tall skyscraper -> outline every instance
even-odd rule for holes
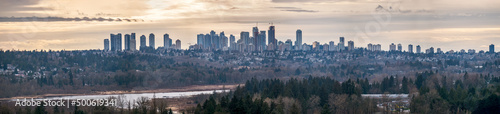
[[[354,42],[352,41],[348,41],[348,50],[350,51],[354,50]]]
[[[381,51],[381,44],[378,44],[374,45],[374,50],[377,51]]]
[[[390,48],[389,50],[392,51],[396,51],[396,45],[393,43],[391,43]]]
[[[115,36],[117,37],[117,42],[116,43],[117,47],[117,51],[122,51],[123,47],[122,49],[122,43],[123,45],[122,40],[122,35],[123,34],[119,33]]]
[[[111,51],[121,51],[122,49],[122,40],[121,33],[117,33],[119,34],[114,35],[116,34],[110,34],[111,44],[110,42],[111,46]]]
[[[402,46],[403,45],[399,44],[397,46],[398,51],[401,52],[402,52]]]
[[[259,46],[259,39],[258,41],[259,37],[258,39],[259,32],[258,27],[253,27],[252,31],[253,37],[252,35],[253,39],[254,50],[258,50],[257,49]]]
[[[117,41],[116,36],[115,38],[115,34],[110,34],[110,47],[111,51],[116,51],[117,49],[116,50],[117,47],[115,42]]]
[[[145,35],[141,35],[140,38],[140,48],[142,48],[147,47],[146,42],[146,36]]]
[[[167,33],[165,33],[164,36],[163,40],[164,40],[163,44],[164,42],[164,48],[166,49],[170,48],[171,44],[172,44],[171,41],[173,41],[169,38],[169,34]],[[198,42],[200,39],[200,33],[198,36]],[[203,37],[203,34],[201,34],[201,37]],[[199,41],[198,43],[200,43]]]
[[[135,33],[131,33],[130,38],[130,45],[129,43],[130,48],[129,46],[130,50],[135,51],[137,49],[136,46],[136,36],[135,38],[136,34]]]
[[[295,46],[297,50],[302,50],[302,33],[301,29],[298,29],[296,32],[296,42]]]
[[[176,49],[181,49],[181,42],[178,38],[176,41]]]
[[[240,33],[240,39],[243,39],[243,41],[245,45],[249,45],[251,42],[249,36],[249,32],[243,31]]]
[[[270,45],[271,44],[276,45],[275,38],[276,40],[275,35],[275,26],[270,26],[268,32],[268,43],[266,44]]]
[[[231,47],[235,46],[232,44],[235,43],[235,36],[232,34],[231,34],[229,39],[230,47]]]
[[[433,47],[432,47],[428,50],[430,50],[430,54],[434,54],[434,52],[435,52]]]
[[[373,51],[373,44],[369,43],[367,46],[367,50],[369,51]]]
[[[130,35],[128,34],[126,34],[124,35],[125,39],[124,37],[125,40],[124,45],[125,45],[125,49],[126,51],[130,50]]]
[[[219,42],[220,42],[219,47],[222,48],[227,47],[228,41],[228,39],[225,35],[224,31],[220,32],[219,36],[220,34],[219,39],[220,37]]]
[[[338,45],[339,51],[345,50],[345,41],[344,43],[345,39],[344,37],[340,37],[339,40],[339,44]]]
[[[259,51],[262,51],[266,49],[266,31],[260,31],[259,37],[258,41],[259,39]]]
[[[104,39],[104,51],[109,51],[110,50],[109,47],[110,49],[109,45],[110,41],[109,43],[109,39]]]
[[[150,33],[149,38],[149,46],[153,48],[154,49],[156,49],[155,44],[155,35],[152,33]]]
[[[220,39],[221,39],[219,35],[215,34],[212,38],[214,38],[212,40],[213,44],[212,44],[214,47],[214,49],[220,49],[220,43],[221,45]]]
[[[414,45],[410,44],[408,46],[408,53],[413,53],[413,46]]]
[[[489,53],[495,53],[495,48],[494,44],[490,44],[492,45],[489,45]]]
[[[329,51],[334,51],[335,49],[335,45],[334,41],[330,41],[329,44]]]
[[[230,36],[229,34],[229,49],[232,50],[236,50],[236,39],[232,33]]]
[[[203,42],[205,49],[213,49],[211,47],[212,41],[211,40],[212,38],[210,34],[206,34],[204,38],[204,42]]]
[[[203,44],[204,40],[204,34],[198,34],[197,37],[197,44],[201,46],[205,45]]]
[[[416,48],[416,53],[421,53],[421,49],[420,45],[417,45]]]

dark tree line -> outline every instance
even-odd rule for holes
[[[195,114],[231,113],[238,114],[246,113],[259,114],[282,113],[289,113],[293,114],[306,113],[329,113],[333,112],[344,113],[372,113],[376,111],[375,102],[370,99],[361,98],[362,88],[357,81],[351,80],[341,83],[338,81],[325,77],[309,77],[309,78],[301,80],[293,78],[287,81],[283,81],[278,79],[270,79],[258,80],[254,78],[246,82],[244,87],[239,87],[233,92],[225,96],[212,96],[204,102],[196,107]]]

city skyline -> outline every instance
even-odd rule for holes
[[[392,42],[403,45],[403,49],[407,50],[405,45],[412,44],[418,44],[424,49],[438,46],[443,50],[459,50],[464,49],[489,50],[489,44],[500,44],[499,37],[500,25],[498,21],[500,7],[495,7],[500,1],[489,0],[471,1],[460,0],[456,1],[449,0],[425,1],[408,0],[360,1],[344,1],[314,0],[299,1],[291,0],[257,0],[245,1],[241,0],[231,1],[200,1],[196,0],[174,1],[151,0],[147,1],[73,1],[36,0],[32,1],[2,1],[0,17],[0,49],[7,50],[33,50],[37,49],[68,50],[103,49],[102,42],[102,38],[109,38],[108,33],[133,33],[146,35],[150,33],[158,34],[171,33],[170,37],[183,41],[182,49],[187,49],[189,45],[196,43],[196,35],[202,31],[224,31],[227,35],[232,34],[238,39],[240,31],[252,31],[251,27],[256,26],[263,30],[272,25],[276,26],[275,36],[276,40],[285,41],[289,39],[295,39],[295,31],[300,28],[304,33],[302,42],[310,44],[316,40],[322,44],[333,41],[342,36],[355,42],[357,46],[365,46],[370,43],[382,45],[382,50],[388,50],[388,45]],[[160,38],[154,42],[159,48],[158,44],[163,44]],[[498,45],[495,50],[500,50]]]
[[[283,50],[280,46],[287,45],[291,46],[287,50],[318,50],[317,47],[321,47],[320,50],[331,51],[340,51],[344,50],[351,51],[360,48],[370,51],[394,51],[414,53],[449,53],[447,52],[456,53],[476,53],[475,49],[457,49],[443,50],[439,47],[432,46],[424,49],[426,51],[421,51],[421,45],[416,45],[417,50],[413,52],[413,44],[407,44],[408,48],[404,49],[402,44],[398,42],[397,47],[393,42],[388,46],[388,50],[383,50],[381,44],[368,43],[366,46],[355,46],[353,41],[349,39],[347,46],[345,44],[345,37],[339,37],[339,42],[336,46],[333,40],[326,43],[323,43],[316,41],[309,43],[304,43],[297,46],[297,42],[301,42],[302,38],[302,29],[296,29],[296,40],[294,44],[289,38],[285,42],[278,40],[272,40],[273,35],[269,35],[269,40],[266,36],[266,30],[258,32],[258,27],[252,27],[253,31],[257,38],[250,37],[248,31],[241,31],[240,36],[243,35],[240,39],[235,39],[233,34],[229,34],[231,41],[222,30],[218,35],[214,29],[204,35],[203,33],[197,34],[196,43],[188,46],[188,49],[220,50],[236,50],[249,52],[250,51],[279,50]],[[168,49],[182,49],[179,45],[181,44],[179,38],[174,45],[176,47],[171,47],[173,42],[169,37],[168,33],[164,33],[163,46],[155,46],[154,44],[155,40],[154,33],[150,33],[148,41],[150,45],[146,47],[151,47],[152,44],[155,49],[159,48]],[[130,39],[130,34],[124,34],[125,42],[120,47],[125,45],[125,50],[136,50],[136,48],[133,49],[127,48],[127,42],[134,45],[138,42],[135,41],[135,33],[131,33],[134,40],[126,40],[128,35]],[[112,33],[110,39],[104,39],[104,48],[101,50],[109,50],[110,45],[109,40],[121,35],[121,33],[115,34]],[[479,52],[485,52],[489,53],[495,50],[495,44],[489,44],[487,50],[477,50]],[[271,25],[267,31],[270,33],[275,31],[275,26]],[[146,42],[144,35],[141,35],[141,44]],[[124,51],[120,49],[114,49],[111,45],[111,51]],[[304,48],[303,46],[312,46],[308,49]],[[275,42],[281,42],[277,45],[272,43]],[[121,39],[119,39],[117,43],[121,43]],[[239,46],[243,44],[244,48]],[[141,49],[142,45],[138,48]],[[258,47],[263,47],[262,49]]]

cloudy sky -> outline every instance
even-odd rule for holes
[[[390,43],[402,44],[407,51],[407,44],[420,45],[424,48],[434,47],[446,50],[455,50],[466,49],[487,50],[490,44],[496,44],[496,50],[500,50],[500,0],[125,0],[0,0],[0,49],[7,50],[13,49],[18,50],[50,49],[55,50],[70,50],[103,49],[103,39],[109,38],[109,33],[119,33],[126,34],[134,32],[138,35],[153,33],[157,36],[156,45],[162,46],[163,39],[159,37],[168,32],[173,39],[180,39],[182,43],[182,48],[187,49],[188,45],[196,43],[196,34],[207,33],[211,30],[218,32],[224,31],[226,35],[234,34],[238,40],[240,31],[251,31],[253,26],[258,26],[260,30],[267,30],[271,22],[276,26],[276,36],[278,40],[295,39],[295,31],[300,28],[303,32],[303,42],[310,44],[316,40],[322,44],[332,41],[338,43],[338,38],[343,36],[348,40],[354,41],[356,47],[366,47],[367,43],[382,44],[382,50],[387,50]]]

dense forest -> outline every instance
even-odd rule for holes
[[[253,79],[246,82],[245,86],[237,88],[233,93],[225,96],[217,97],[212,96],[207,100],[196,107],[195,113],[201,114],[226,113],[249,113],[256,114],[260,113],[264,114],[273,113],[289,113],[293,114],[304,113],[321,113],[325,114],[334,113],[348,114],[361,113],[371,113],[384,111],[376,107],[376,103],[381,100],[360,97],[362,93],[369,93],[376,90],[386,93],[409,93],[408,88],[414,87],[419,91],[410,92],[411,100],[410,108],[412,113],[475,113],[479,114],[490,113],[500,113],[498,109],[500,106],[499,98],[500,90],[500,78],[480,75],[475,77],[465,74],[462,79],[451,82],[444,77],[436,79],[441,76],[432,71],[420,74],[415,81],[403,77],[402,82],[392,77],[384,79],[384,82],[371,84],[364,80],[349,80],[341,83],[335,80],[325,77],[310,77],[306,79],[292,79],[285,81],[274,79],[257,80]],[[480,83],[473,83],[467,80],[473,80]]]
[[[314,77],[310,77],[304,80],[292,79],[285,81],[274,79],[267,79],[259,81],[255,79],[246,82],[244,87],[239,87],[231,94],[216,98],[212,96],[201,105],[196,106],[195,114],[200,113],[210,114],[213,113],[247,113],[258,114],[281,113],[293,114],[304,113],[372,113],[377,112],[376,102],[372,99],[366,99],[361,97],[362,89],[359,85],[361,82],[351,80],[341,83],[335,80],[328,78]]]

